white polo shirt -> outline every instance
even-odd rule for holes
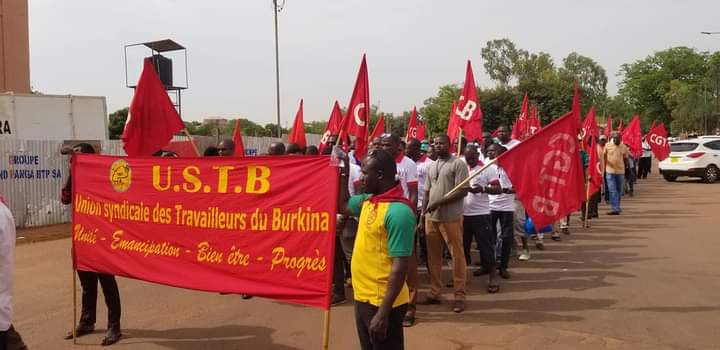
[[[490,214],[490,208],[489,195],[486,193],[474,193],[468,192],[464,199],[464,216],[469,216],[486,215]],[[492,183],[496,183],[499,181],[496,169],[492,166],[486,169],[477,176],[470,180],[470,187],[486,187]],[[483,166],[479,164],[471,168],[468,165],[469,174],[472,174]]]
[[[0,201],[0,331],[6,331],[11,327],[13,313],[12,304],[13,285],[14,263],[14,252],[16,237],[15,224],[11,213],[7,207]]]
[[[490,207],[491,211],[515,212],[515,194],[502,193],[498,195],[489,195]],[[509,178],[503,169],[494,164],[491,166],[495,168],[500,184],[501,188],[506,189],[510,189],[513,187],[511,182]]]
[[[509,150],[520,144],[520,141],[516,139],[512,139],[505,144],[501,142],[499,144],[508,150]]]
[[[361,172],[361,167],[355,164],[350,163],[349,165],[350,167],[348,175],[348,190],[350,196],[356,195],[355,190],[355,185],[359,183],[360,182]]]
[[[415,162],[407,156],[403,156],[400,161],[396,161],[396,180],[400,181],[402,186],[405,198],[410,199],[410,196],[408,184],[418,184],[417,166]]]
[[[420,210],[424,199],[425,192],[424,190],[425,186],[425,182],[427,178],[427,170],[429,165],[432,164],[433,160],[426,156],[424,156],[416,162],[417,173],[418,181],[418,204],[417,206]]]

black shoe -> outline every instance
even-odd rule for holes
[[[402,323],[403,327],[412,327],[415,323],[416,320],[414,314],[407,313],[404,317]]]
[[[450,280],[446,283],[446,287],[450,288],[454,287],[454,282],[452,279]]]
[[[93,333],[94,331],[94,325],[78,325],[78,326],[75,331],[77,337]],[[64,338],[66,340],[73,339],[73,332],[69,331]]]
[[[417,302],[418,305],[436,305],[441,304],[441,300],[430,296],[428,296],[423,299],[418,301]]]
[[[489,270],[484,267],[481,267],[473,272],[473,276],[481,276],[485,275],[489,273]]]
[[[621,214],[617,211],[610,211],[612,212],[608,212],[607,215],[619,215]]]
[[[347,301],[346,297],[344,295],[334,294],[331,301],[331,305],[334,306],[340,305],[346,303]]]
[[[119,341],[122,336],[122,333],[118,330],[108,330],[108,331],[106,335],[101,344],[103,346],[108,346],[113,344]]]
[[[501,268],[500,270],[499,268],[499,276],[504,279],[510,279],[510,274],[507,269],[505,269]]]
[[[253,298],[254,296],[247,294],[241,294],[241,298],[244,300],[248,300]]]

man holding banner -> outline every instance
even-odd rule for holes
[[[402,187],[396,179],[396,166],[393,158],[388,152],[381,150],[372,150],[363,162],[362,171],[362,184],[365,194],[349,197],[347,187],[341,185],[338,208],[341,213],[359,217],[359,225],[351,265],[355,304],[356,325],[362,350],[395,349],[404,349],[403,321],[409,299],[408,287],[405,283],[409,258],[412,254],[415,230],[415,206],[405,198]],[[349,174],[342,169],[340,182],[344,184]],[[350,168],[346,157],[344,170]]]

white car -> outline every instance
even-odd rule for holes
[[[696,177],[701,178],[708,183],[713,183],[717,181],[720,175],[720,136],[701,136],[696,138],[673,142],[670,144],[671,152],[668,158],[659,163],[660,172],[667,181],[675,181],[679,176]]]

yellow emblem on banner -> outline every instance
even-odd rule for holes
[[[120,159],[112,163],[110,170],[110,181],[113,188],[118,192],[126,192],[130,188],[131,182],[131,169],[128,163],[124,160]]]

